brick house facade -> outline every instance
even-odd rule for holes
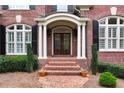
[[[83,61],[86,62],[90,63],[92,58],[91,47],[93,43],[97,43],[98,47],[98,60],[113,63],[118,63],[123,64],[124,60],[124,49],[123,51],[124,45],[123,37],[124,31],[123,26],[124,6],[110,6],[104,5],[80,6],[76,6],[68,5],[70,6],[42,5],[35,5],[37,6],[32,5],[27,8],[29,9],[16,9],[12,7],[10,9],[10,6],[4,5],[5,6],[1,6],[0,13],[0,54],[3,55],[22,55],[26,53],[26,45],[27,43],[31,43],[33,48],[34,54],[37,54],[39,59],[42,61],[40,62],[46,62],[49,58],[54,57],[69,57],[67,56],[71,57],[76,58],[77,62],[82,66]]]

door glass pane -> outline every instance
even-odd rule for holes
[[[54,38],[54,44],[55,54],[59,52],[60,52],[61,48],[61,34],[53,34],[55,35]]]
[[[70,52],[70,34],[64,34],[64,44],[63,48],[64,46],[64,51],[65,53],[63,54],[69,54]]]

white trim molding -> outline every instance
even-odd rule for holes
[[[79,17],[75,15],[67,13],[55,13],[57,14],[53,14],[46,17],[41,17],[35,18],[35,21],[37,21],[39,26],[42,25],[43,25],[43,48],[44,46],[43,50],[43,54],[42,57],[40,53],[39,56],[39,58],[44,59],[42,58],[47,58],[47,25],[51,23],[56,21],[65,20],[76,24],[77,26],[77,35],[78,33],[77,38],[77,58],[80,59],[85,59],[86,57],[86,50],[85,45],[86,47],[85,38],[85,31],[86,33],[85,29],[86,31],[85,26],[87,21],[89,21],[89,18]],[[40,37],[41,39],[41,35],[39,35],[39,44],[42,43]],[[39,51],[41,51],[41,49],[40,49],[41,47],[39,47]],[[81,36],[83,36],[82,39],[81,41]],[[52,54],[54,54],[53,51],[52,49]],[[53,50],[53,45],[52,48]],[[71,53],[72,55],[72,50]],[[82,26],[82,30],[81,28]]]
[[[26,44],[30,44],[29,43],[31,44],[32,40],[32,36],[31,31],[32,31],[31,26],[24,24],[13,24],[6,27],[6,55],[26,55]]]
[[[99,20],[99,51],[102,52],[119,52],[124,51],[124,18],[119,16],[107,16],[109,17],[105,17]]]

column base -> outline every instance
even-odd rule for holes
[[[77,57],[77,59],[86,59],[86,57]]]
[[[38,59],[47,59],[47,57],[38,57]]]

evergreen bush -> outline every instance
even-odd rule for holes
[[[92,74],[96,75],[97,71],[98,60],[97,55],[97,46],[98,45],[94,44],[92,46],[92,55],[91,68]]]
[[[116,87],[116,80],[118,79],[109,72],[105,72],[101,74],[99,78],[99,84],[106,87],[112,87],[112,88]]]

